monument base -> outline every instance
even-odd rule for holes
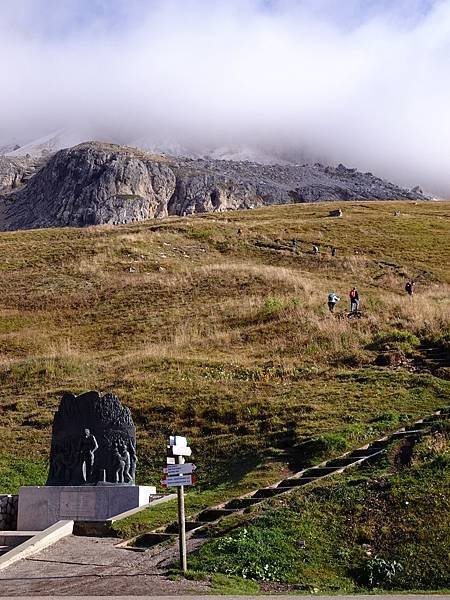
[[[127,511],[147,504],[150,500],[150,496],[156,494],[156,488],[152,486],[146,486],[104,484],[93,486],[25,486],[20,488],[19,492],[17,529],[21,531],[41,531],[61,520],[99,521],[108,519]]]

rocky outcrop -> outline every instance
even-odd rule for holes
[[[45,161],[42,159],[31,157],[21,157],[14,158],[0,155],[0,193],[6,193],[12,190],[14,190],[26,184],[30,178],[36,171],[42,167]]]
[[[22,184],[25,174],[25,168],[21,161],[14,160],[0,155],[0,192],[8,191],[17,188]]]
[[[148,154],[139,150],[113,145],[91,142],[57,152],[20,190],[8,191],[15,186],[5,177],[7,191],[2,200],[0,225],[3,230],[60,226],[79,226],[126,223],[151,218],[281,204],[330,200],[380,199],[385,200],[428,199],[420,190],[409,191],[384,181],[368,173],[362,173],[340,165],[336,168],[319,165],[263,165],[255,163],[199,159],[183,159]]]

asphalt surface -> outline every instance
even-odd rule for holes
[[[431,599],[436,600],[449,600],[450,594],[376,594],[366,595],[356,594],[352,596],[312,596],[316,600],[336,600],[337,597],[341,600],[380,600],[427,600]],[[115,598],[122,600],[135,600],[136,596],[52,596],[53,599],[61,598],[61,600],[81,600],[86,599],[103,600]],[[177,600],[186,594],[175,596],[139,596],[144,600],[148,598],[152,600]],[[292,594],[288,596],[284,595],[264,595],[264,600],[290,600],[298,594]],[[220,596],[221,599],[228,600],[242,600],[242,598],[248,598],[248,600],[261,600],[261,596]],[[199,600],[217,600],[217,595],[212,596],[205,594],[193,594],[188,596],[192,599],[197,598]],[[14,596],[14,600],[26,600],[30,596]],[[47,598],[50,596],[33,596],[33,599],[40,598]],[[10,598],[13,596],[0,596],[0,598]],[[305,596],[311,597],[310,593]]]

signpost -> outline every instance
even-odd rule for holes
[[[195,476],[191,475],[180,475],[171,477],[169,476],[165,479],[160,482],[165,487],[177,487],[193,485],[195,482]]]
[[[192,463],[186,463],[182,464],[169,464],[162,470],[168,477],[172,477],[176,475],[189,475],[193,473],[196,469],[196,465]]]
[[[185,523],[184,490],[184,486],[195,484],[196,479],[192,472],[196,469],[195,464],[189,463],[185,463],[185,457],[190,456],[192,452],[190,447],[188,447],[186,438],[181,436],[170,436],[167,448],[167,465],[164,469],[164,478],[160,483],[165,487],[177,487],[178,511],[179,546],[180,558],[180,567],[184,574],[187,570],[186,532]]]

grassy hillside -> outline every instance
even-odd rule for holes
[[[424,438],[412,448],[399,441],[379,465],[362,468],[313,485],[308,489],[271,502],[272,506],[263,515],[254,510],[234,533],[209,541],[198,553],[190,558],[190,568],[202,571],[253,579],[270,591],[272,581],[285,585],[274,588],[278,591],[338,592],[342,593],[366,590],[433,590],[450,588],[450,505],[448,492],[450,487],[450,430],[448,426]]]
[[[450,337],[450,203],[345,203],[343,218],[328,218],[329,205],[294,205],[260,210],[169,219],[112,228],[41,230],[0,234],[2,292],[0,298],[0,436],[0,491],[15,491],[19,485],[45,482],[52,417],[63,391],[112,390],[131,408],[138,430],[139,482],[159,482],[168,432],[188,434],[201,481],[187,504],[194,507],[247,490],[327,454],[337,453],[448,403],[450,384],[446,368],[423,370],[420,361],[424,343],[448,350]],[[354,284],[361,290],[363,319],[346,319],[348,289]],[[326,301],[329,290],[343,296],[336,316],[327,313]],[[417,292],[412,303],[403,292],[407,276],[417,279]],[[374,362],[381,352],[401,367],[377,367]],[[321,246],[321,255],[315,258],[310,251],[313,241]],[[338,248],[337,257],[330,256],[330,244]]]

